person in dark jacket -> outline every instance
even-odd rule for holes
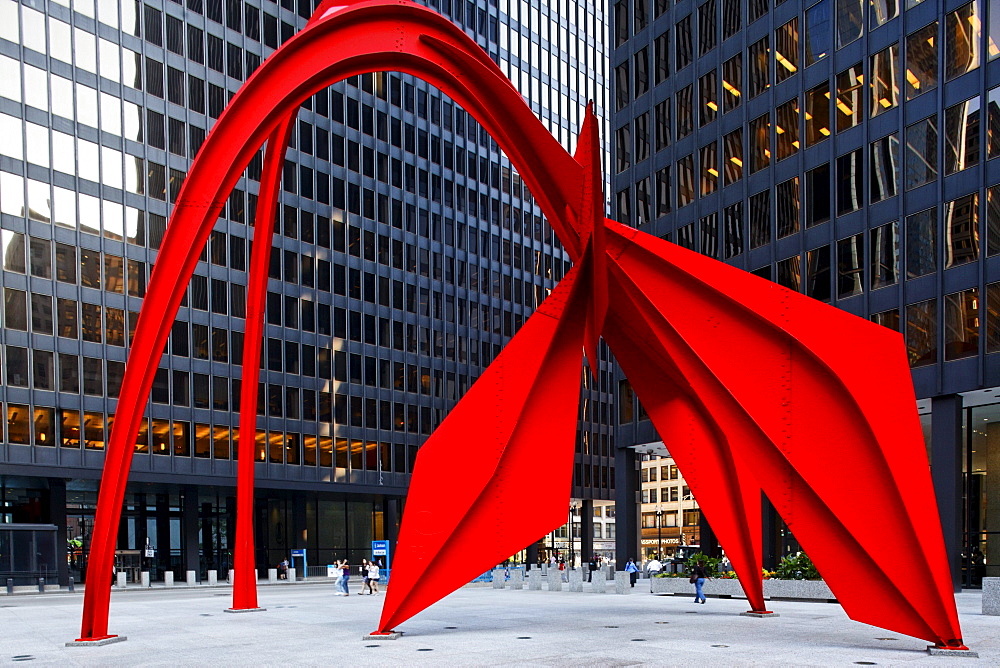
[[[705,581],[708,577],[703,560],[699,560],[696,564],[692,572],[692,580],[695,585],[696,590],[695,595],[694,602],[704,604],[706,600],[702,589]]]

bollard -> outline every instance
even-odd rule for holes
[[[296,581],[297,577],[297,570],[294,568],[287,568],[287,578],[286,582],[291,583]]]
[[[524,571],[517,569],[510,570],[510,589],[519,590],[523,589],[524,577]]]
[[[616,571],[614,580],[615,584],[615,594],[629,594],[632,592],[631,581],[631,574],[624,571]]]
[[[228,582],[231,584],[235,583],[234,582],[234,569],[229,569],[228,574]]]
[[[549,568],[547,563],[543,563],[541,566],[541,573],[543,576],[547,575],[548,570]]]
[[[6,584],[7,594],[9,595],[13,595],[14,591],[13,579],[11,578],[7,578],[6,580]]]
[[[117,578],[117,582],[116,586],[121,589],[126,589],[126,574],[123,570],[116,573]]]
[[[150,573],[147,571],[142,571],[140,575],[141,583],[142,588],[151,588],[150,581]]]
[[[1000,615],[1000,578],[996,577],[984,577],[982,580],[982,607],[981,611],[983,615]]]
[[[207,570],[208,584],[210,586],[217,586],[218,582],[218,574],[217,570]]]
[[[39,593],[45,593],[45,578],[38,578],[38,589]]]
[[[492,573],[492,589],[505,589],[505,580],[504,569],[494,569]]]
[[[578,568],[568,571],[569,592],[583,592],[583,570]]]
[[[269,568],[267,572],[268,572],[268,584],[274,584],[278,582],[277,569],[273,568]]]
[[[528,572],[528,589],[538,591],[542,590],[542,572],[538,569],[534,569]]]
[[[196,571],[188,570],[186,573],[186,582],[187,586],[192,587],[197,585],[196,575]]]
[[[164,571],[164,587],[174,587],[174,571]]]
[[[594,593],[606,593],[606,585],[607,581],[603,569],[595,571],[591,579],[591,591]]]
[[[75,581],[73,577],[69,577],[68,586],[68,591],[72,593],[73,592],[75,591]]]
[[[555,568],[550,568],[546,577],[548,585],[548,591],[562,591],[562,583],[561,572]]]

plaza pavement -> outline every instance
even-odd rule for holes
[[[875,665],[1000,666],[1000,618],[980,615],[981,597],[976,591],[957,595],[966,643],[979,653],[980,659],[928,656],[925,642],[849,620],[836,603],[772,601],[770,607],[782,616],[769,619],[741,617],[745,600],[709,598],[706,605],[695,605],[689,596],[653,596],[644,580],[628,595],[493,589],[488,586],[466,586],[399,627],[405,634],[400,640],[375,642],[363,639],[377,624],[384,596],[358,595],[359,583],[355,579],[351,597],[336,597],[331,582],[261,586],[258,599],[267,612],[225,615],[232,591],[228,586],[117,591],[112,595],[110,632],[128,636],[128,641],[100,647],[64,647],[78,635],[82,600],[81,593],[0,596],[0,664],[83,666],[293,665],[302,666],[636,666],[834,666]]]

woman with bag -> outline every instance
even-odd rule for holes
[[[703,585],[708,576],[704,566],[704,560],[699,560],[692,571],[689,582],[695,585],[696,590],[694,602],[704,604],[706,601],[703,591]]]
[[[369,594],[378,594],[378,583],[380,576],[380,569],[378,563],[374,561],[369,562],[368,573],[368,578]]]

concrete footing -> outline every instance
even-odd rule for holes
[[[759,618],[775,618],[780,616],[780,614],[775,612],[765,612],[748,611],[740,613],[741,616],[745,616]]]
[[[268,609],[259,607],[257,608],[238,609],[230,608],[224,609],[224,612],[237,614],[241,613],[262,612]]]
[[[128,636],[113,636],[96,640],[78,640],[64,643],[66,647],[77,647],[100,646],[126,641]]]
[[[970,650],[964,650],[950,649],[939,647],[932,645],[927,645],[927,653],[932,656],[947,656],[962,659],[977,658],[980,656],[977,652]]]
[[[367,641],[381,641],[396,640],[403,636],[403,632],[388,632],[390,633],[378,634],[369,634],[362,637],[362,640]]]

